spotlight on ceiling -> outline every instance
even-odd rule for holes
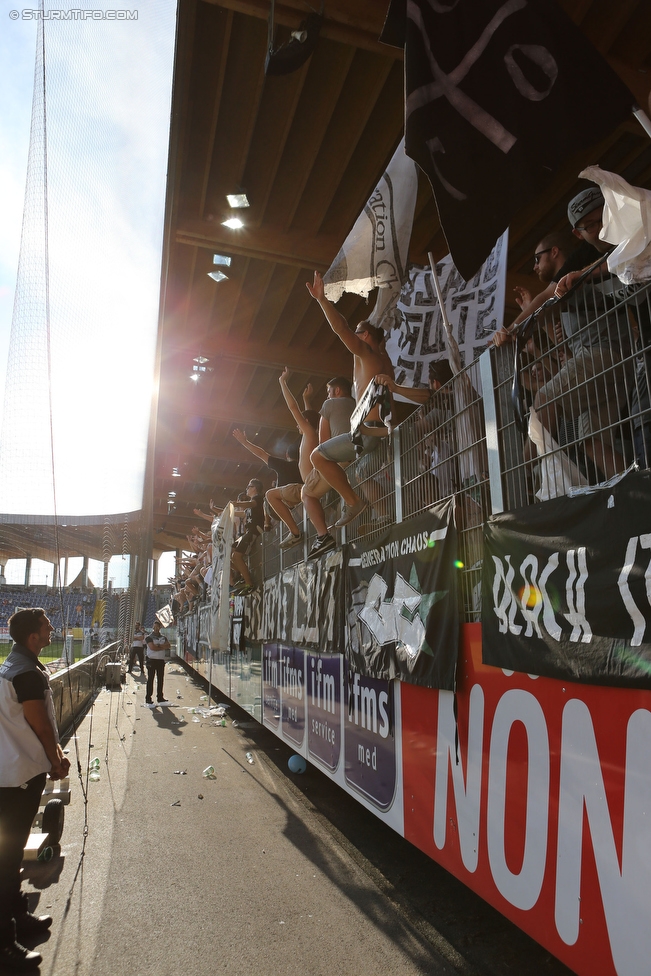
[[[246,208],[250,206],[250,204],[246,193],[242,192],[239,193],[226,195],[227,201],[230,207],[234,209],[237,208]]]
[[[195,382],[198,382],[199,378],[199,374],[198,373],[194,373],[190,375],[189,379]]]
[[[220,271],[208,272],[208,276],[216,282],[219,282],[224,280],[228,280],[228,276]]]
[[[244,226],[243,222],[237,217],[232,217],[222,222],[222,225],[227,227],[231,229],[239,229]]]
[[[233,257],[219,254],[213,254],[213,264],[220,266],[230,267],[232,262],[232,258]]]

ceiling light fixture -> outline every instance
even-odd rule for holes
[[[193,359],[193,362],[201,364],[208,362],[209,362],[209,358],[201,355],[199,355]]]
[[[219,254],[213,254],[213,264],[216,265],[230,267],[232,262],[232,258],[233,257]]]
[[[218,282],[225,280],[228,280],[228,276],[220,271],[214,271],[208,273],[208,277],[209,277],[215,281]]]
[[[250,205],[246,192],[239,192],[241,193],[229,194],[225,196],[230,207],[234,209],[239,208],[248,208]]]
[[[227,227],[231,229],[241,229],[244,225],[240,219],[236,217],[232,217],[222,222],[222,225]]]

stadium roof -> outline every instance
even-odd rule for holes
[[[401,139],[403,124],[403,67],[400,52],[378,41],[389,0],[328,0],[317,50],[302,68],[284,77],[264,77],[269,0],[179,0],[160,316],[160,391],[153,447],[154,553],[181,546],[195,518],[193,508],[234,498],[262,466],[232,438],[233,427],[245,427],[249,438],[267,450],[281,450],[296,434],[279,389],[278,376],[285,364],[295,372],[290,384],[297,396],[309,380],[319,400],[327,379],[338,373],[350,374],[350,360],[305,289],[315,269],[327,270]],[[599,146],[568,161],[556,175],[550,188],[527,206],[510,226],[508,297],[515,284],[536,285],[530,269],[533,247],[546,232],[566,224],[565,208],[584,165],[597,162],[638,185],[651,186],[651,140],[632,117]],[[646,0],[560,0],[561,5],[625,81],[647,112],[651,85],[651,4]],[[428,249],[438,257],[447,252],[429,185],[421,179],[408,260],[424,265]],[[308,12],[302,0],[276,2],[277,43],[287,39]],[[364,300],[347,294],[338,305],[353,324],[368,312]],[[211,280],[214,253],[232,257],[226,280]],[[246,211],[230,211],[225,194],[245,191],[251,204]],[[235,212],[246,225],[236,232],[221,225]],[[99,547],[102,529],[96,539],[84,539],[86,555]],[[189,380],[195,365],[205,366],[196,383]]]

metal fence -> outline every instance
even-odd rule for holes
[[[526,340],[491,349],[442,387],[388,438],[378,439],[378,448],[346,469],[352,486],[370,502],[367,511],[339,534],[341,542],[374,536],[390,525],[426,512],[434,504],[454,495],[459,538],[464,621],[479,620],[483,524],[491,513],[510,510],[568,493],[568,488],[599,483],[626,470],[633,462],[646,469],[651,459],[651,408],[648,395],[651,372],[651,285],[625,286],[600,269],[564,298],[542,309],[527,327]],[[304,544],[282,553],[277,546],[288,530],[280,523],[266,534],[251,567],[264,579],[306,558],[316,534],[299,505],[293,514],[305,533]],[[324,500],[328,525],[339,516],[338,497],[333,491]]]
[[[54,709],[60,736],[65,736],[77,720],[90,706],[98,690],[105,681],[105,669],[107,663],[118,660],[120,656],[120,642],[114,642],[70,666],[57,672],[51,676]]]

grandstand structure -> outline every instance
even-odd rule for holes
[[[460,663],[449,682],[421,683],[364,673],[347,652],[355,639],[341,579],[353,564],[340,548],[308,562],[313,532],[304,516],[302,546],[286,549],[280,524],[254,544],[255,592],[228,593],[228,565],[213,584],[213,603],[202,593],[177,615],[178,653],[187,665],[330,777],[582,975],[595,973],[608,945],[610,921],[625,965],[603,971],[631,972],[636,948],[623,922],[633,917],[637,936],[647,932],[635,913],[618,908],[618,893],[647,906],[620,865],[614,843],[596,846],[581,912],[592,921],[579,939],[579,898],[571,894],[577,932],[567,928],[567,863],[579,892],[582,804],[561,797],[561,787],[579,778],[604,823],[610,815],[593,771],[599,766],[596,739],[618,746],[616,761],[603,752],[616,784],[611,818],[624,850],[648,850],[648,817],[624,817],[625,726],[635,731],[642,712],[627,687],[607,689],[616,706],[614,718],[597,689],[589,689],[575,709],[562,679],[482,661],[481,598],[484,529],[491,516],[537,503],[547,471],[525,456],[511,401],[513,350],[501,347],[468,364],[374,453],[368,465],[352,465],[346,474],[372,504],[342,540],[369,555],[368,568],[389,560],[371,549],[380,534],[404,529],[405,554],[433,548],[448,529],[429,530],[436,503],[458,508],[459,553],[446,567],[459,581],[460,598],[448,615],[461,617]],[[309,382],[318,406],[329,378],[351,372],[351,359],[304,288],[315,270],[327,270],[399,143],[404,125],[402,53],[378,42],[387,5],[376,0],[329,0],[315,54],[296,72],[267,78],[267,0],[179,0],[156,360],[156,392],[152,402],[141,507],[125,512],[89,515],[0,512],[0,568],[13,558],[44,559],[55,566],[52,589],[15,585],[0,587],[0,629],[17,604],[42,604],[60,629],[97,626],[125,645],[137,617],[148,625],[168,593],[154,566],[162,552],[182,553],[202,511],[231,501],[256,476],[269,488],[272,476],[233,439],[236,427],[267,452],[280,455],[297,436],[277,380],[286,365],[297,394]],[[535,287],[531,269],[534,247],[548,232],[567,227],[567,202],[580,188],[577,172],[595,161],[637,186],[651,187],[651,140],[632,116],[599,144],[569,159],[510,224],[506,320],[520,311],[510,299],[514,286]],[[647,0],[559,0],[561,5],[647,109],[651,89],[651,7]],[[623,337],[631,375],[643,365],[646,399],[632,414],[607,420],[595,434],[618,442],[628,466],[633,455],[635,417],[648,426],[651,367],[651,282],[634,294],[615,294],[605,316],[610,334]],[[413,624],[417,602],[452,591],[424,592],[413,568],[386,581],[378,571],[367,607],[378,645],[389,633],[381,614],[401,628]],[[429,187],[423,178],[419,187],[408,261],[422,265],[448,251]],[[554,452],[571,454],[577,484],[602,481],[577,427]],[[572,738],[556,768],[566,708],[579,716],[596,756],[591,767]],[[521,861],[535,867],[534,898],[522,897],[521,876],[507,864],[506,838],[523,837]],[[301,25],[304,0],[275,3],[276,47]],[[129,585],[114,592],[109,579],[109,560],[118,554],[129,558]],[[352,326],[369,313],[364,300],[345,294],[338,306]],[[58,575],[62,559],[83,557],[82,576],[66,589]],[[248,196],[239,229],[224,226],[234,193]],[[29,160],[43,179],[42,108]],[[584,295],[597,286],[591,278],[583,291],[560,300],[578,322]],[[454,792],[454,804],[475,805],[477,822],[446,816]],[[638,811],[650,796],[646,765],[625,784],[641,785]],[[86,566],[91,557],[104,565],[101,586],[90,587]],[[530,391],[550,349],[522,370]],[[574,550],[567,546],[568,602],[574,599]],[[548,796],[558,804],[551,817],[559,847],[548,846]],[[550,313],[532,346],[540,349],[553,332]],[[528,737],[510,749],[510,728],[521,723]],[[48,298],[36,273],[29,280],[45,310]],[[561,835],[578,810],[576,838]],[[409,537],[409,521],[418,519],[428,528]],[[647,524],[633,527],[648,549]],[[507,790],[507,762],[519,778]],[[532,607],[522,595],[522,609],[531,625]],[[227,269],[220,281],[210,276],[215,266]],[[649,439],[642,465],[648,482]],[[560,479],[549,498],[566,493]],[[325,498],[335,519],[339,502]],[[617,585],[624,591],[629,566]]]

